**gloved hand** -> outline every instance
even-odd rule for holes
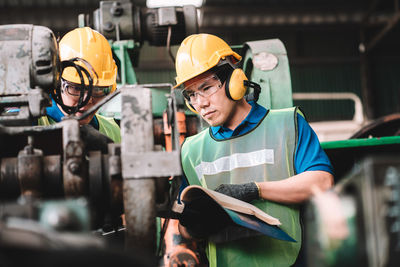
[[[108,152],[108,143],[112,143],[113,141],[107,136],[101,133],[92,126],[88,124],[86,125],[81,125],[80,130],[81,136],[87,150],[91,151],[92,150],[101,150],[103,154]]]
[[[250,202],[252,201],[260,198],[259,191],[259,189],[255,182],[248,182],[250,183],[238,184],[222,184],[217,187],[214,191],[227,195],[232,197],[246,202]]]
[[[194,238],[199,239],[203,239],[222,230],[232,222],[229,216],[220,205],[215,202],[209,198],[197,198],[199,199],[194,199],[189,202],[185,202],[185,206],[183,212],[179,216],[179,221],[181,225],[185,227],[188,233]]]

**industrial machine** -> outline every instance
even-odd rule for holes
[[[332,192],[319,192],[308,206],[307,213],[306,241],[308,266],[396,266],[400,260],[399,241],[399,173],[399,162],[398,153],[385,152],[367,155],[358,161],[349,173],[337,184]]]
[[[2,247],[8,252],[13,251],[38,250],[36,255],[54,254],[67,249],[82,249],[98,255],[114,256],[106,252],[115,245],[114,239],[121,239],[124,253],[120,256],[122,265],[140,263],[144,266],[155,265],[156,231],[156,215],[168,218],[176,191],[171,189],[176,180],[169,177],[179,177],[181,171],[179,149],[179,135],[175,126],[177,112],[175,95],[171,93],[166,101],[167,127],[169,131],[171,151],[164,151],[155,145],[151,91],[150,87],[171,90],[171,84],[135,85],[134,77],[124,75],[129,72],[124,66],[133,62],[124,57],[132,52],[134,40],[126,40],[119,43],[120,38],[133,37],[138,41],[148,38],[155,44],[164,45],[161,40],[168,40],[168,45],[181,41],[192,29],[175,29],[186,24],[181,10],[175,14],[175,9],[149,10],[144,20],[130,3],[102,2],[95,24],[105,36],[111,38],[110,33],[116,40],[113,46],[121,49],[121,85],[118,91],[110,95],[78,118],[72,114],[81,107],[63,109],[72,113],[61,122],[50,126],[34,126],[36,119],[45,114],[45,107],[51,104],[49,94],[60,102],[59,78],[66,64],[59,62],[57,44],[53,33],[48,28],[30,25],[5,25],[0,27],[0,60],[1,142],[1,164],[0,195],[2,203],[1,216]],[[120,120],[122,144],[111,143],[89,127],[79,127],[79,121],[120,93],[121,119]],[[4,260],[13,264],[29,263],[30,257],[19,258],[16,253],[7,253]],[[113,20],[117,26],[106,24],[108,11]],[[163,38],[165,25],[169,29],[171,38]],[[139,26],[146,19],[150,21],[147,28]],[[99,256],[97,260],[103,265],[104,256]],[[185,11],[186,20],[193,20]],[[142,36],[138,30],[146,29]],[[76,263],[72,259],[64,263]],[[123,213],[124,224],[120,221]],[[138,27],[132,32],[132,26]]]

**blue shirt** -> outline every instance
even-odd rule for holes
[[[52,99],[52,105],[51,107],[47,107],[46,110],[47,116],[54,120],[56,122],[60,122],[65,115],[62,112],[59,108],[54,99]],[[95,115],[92,120],[91,120],[89,124],[91,124],[94,128],[98,130],[99,128],[99,124],[97,119]]]
[[[301,173],[307,171],[313,171],[317,170],[322,171],[326,171],[333,174],[333,169],[328,157],[321,147],[317,136],[313,130],[307,122],[301,115],[297,114],[298,132],[298,141],[295,153],[295,162],[294,162],[296,173]],[[245,134],[257,126],[261,119],[263,119],[268,110],[253,101],[248,102],[252,106],[251,110],[247,116],[234,130],[221,126],[211,127],[212,134],[217,139],[221,140],[236,136]]]

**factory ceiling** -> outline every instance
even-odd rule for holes
[[[300,27],[330,25],[341,27],[352,25],[359,25],[364,22],[374,25],[383,24],[392,19],[396,9],[395,1],[373,0],[369,1],[361,0],[266,0],[205,0],[200,10],[200,30],[216,33],[232,29],[237,33],[246,32],[249,28],[272,27]],[[89,14],[99,7],[99,1],[95,0],[0,0],[0,24],[28,23],[46,26],[61,34],[78,25],[78,14],[83,13]],[[136,6],[145,8],[147,2],[143,0],[130,1]],[[368,14],[368,20],[364,20]]]

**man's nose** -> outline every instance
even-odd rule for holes
[[[196,100],[196,102],[199,107],[203,107],[208,105],[209,101],[208,98],[202,95],[198,94]]]

